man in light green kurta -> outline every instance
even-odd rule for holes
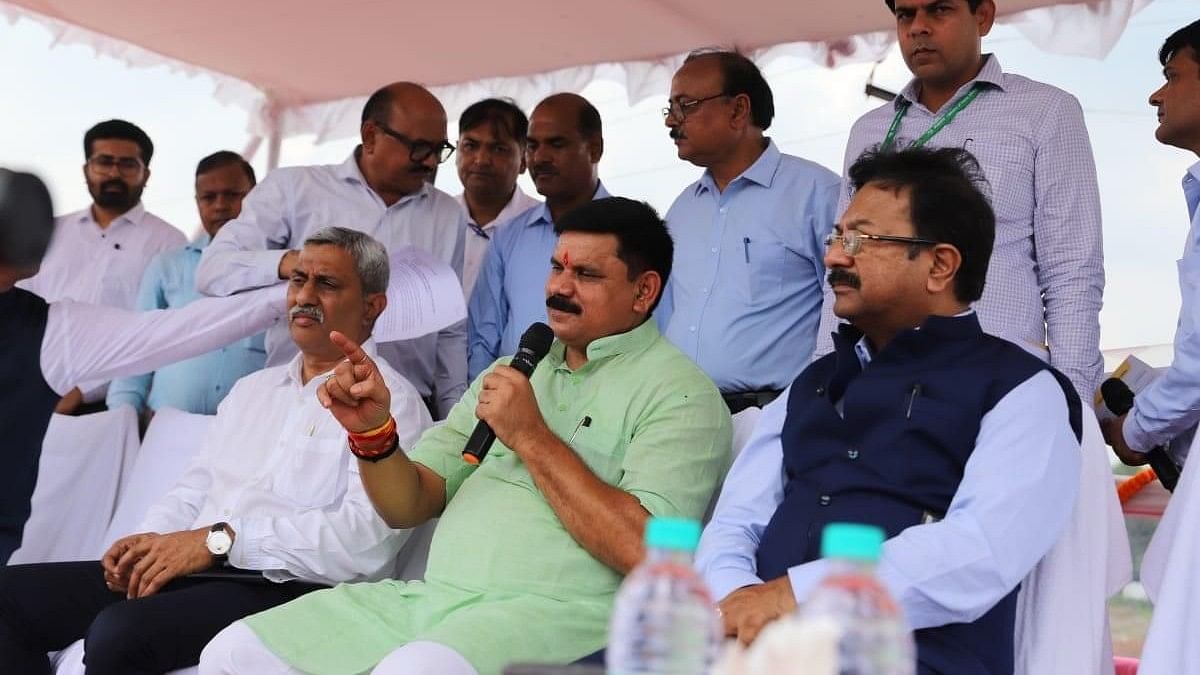
[[[429,641],[456,651],[481,675],[495,674],[512,661],[570,662],[603,647],[614,594],[624,574],[641,559],[641,532],[649,515],[700,518],[730,461],[731,417],[715,386],[689,359],[659,335],[651,315],[670,271],[671,242],[661,221],[649,206],[624,199],[603,199],[569,214],[556,226],[560,235],[547,285],[550,324],[558,338],[528,382],[501,361],[476,380],[443,425],[426,432],[404,461],[402,452],[378,463],[360,462],[367,490],[380,513],[393,526],[414,526],[427,515],[439,515],[424,581],[341,585],[246,619],[262,646],[293,668],[310,673],[366,673],[401,645]],[[464,462],[460,454],[479,417],[493,426],[498,440],[478,468]],[[329,407],[349,431],[378,427],[378,416],[354,417],[371,401],[346,395]],[[233,654],[246,652],[244,643],[233,650],[220,635],[206,650],[201,666],[214,665],[212,672],[239,672]],[[404,663],[400,650],[375,672],[421,672],[419,663]],[[350,352],[349,373],[370,360]],[[363,378],[346,377],[344,393]]]

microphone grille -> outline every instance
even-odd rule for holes
[[[527,350],[536,356],[539,361],[549,350],[555,336],[549,326],[541,322],[535,322],[525,331],[520,340],[519,345],[519,350]]]

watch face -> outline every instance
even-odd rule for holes
[[[218,556],[227,554],[231,548],[232,540],[229,534],[224,531],[218,531],[207,534],[206,545],[210,553]]]

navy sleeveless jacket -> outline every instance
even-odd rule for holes
[[[984,416],[1010,391],[1044,369],[1053,373],[1064,391],[1077,439],[1080,433],[1080,401],[1067,379],[1046,364],[1014,344],[983,333],[974,314],[955,317],[930,317],[919,330],[903,331],[863,369],[854,349],[862,334],[846,324],[835,337],[836,351],[808,366],[793,383],[781,437],[785,478],[784,498],[766,528],[757,552],[758,577],[769,580],[786,574],[789,567],[818,559],[822,528],[829,522],[869,523],[883,528],[890,539],[908,527],[943,517],[961,481]],[[1013,638],[1017,588],[971,624],[954,624],[916,631],[920,673],[996,675],[1013,672]],[[1013,469],[1020,470],[1020,448],[1013,448]],[[834,408],[840,400],[844,417]]]
[[[0,461],[4,462],[0,475],[0,564],[4,563],[20,544],[22,531],[30,512],[30,502],[35,485],[42,442],[55,406],[60,398],[45,381],[41,370],[40,355],[49,309],[47,303],[37,295],[18,288],[0,294]]]

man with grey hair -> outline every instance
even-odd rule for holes
[[[117,540],[100,561],[13,566],[0,570],[0,672],[49,673],[47,652],[60,650],[82,637],[85,641],[85,662],[89,673],[162,672],[195,664],[205,643],[231,622],[282,603],[317,588],[342,582],[375,580],[388,576],[408,532],[388,527],[366,497],[345,432],[313,394],[344,357],[328,336],[333,330],[364,344],[364,351],[375,354],[370,336],[375,320],[385,308],[389,269],[385,248],[366,233],[331,226],[309,235],[288,274],[289,331],[300,353],[287,364],[259,371],[238,381],[222,404],[191,467],[168,493],[153,506],[137,532]],[[394,395],[390,405],[401,447],[411,447],[432,420],[415,388],[380,359],[378,370]]]

